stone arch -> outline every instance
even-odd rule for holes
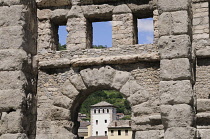
[[[71,134],[76,137],[79,126],[77,119],[79,110],[81,105],[88,96],[95,91],[104,89],[109,90],[115,90],[120,92],[129,102],[132,108],[132,119],[135,122],[133,123],[148,124],[151,120],[145,122],[144,119],[140,122],[139,116],[146,115],[151,112],[141,111],[140,109],[146,105],[148,105],[148,103],[150,96],[141,85],[138,84],[136,80],[131,74],[130,72],[125,71],[117,70],[109,66],[101,66],[103,67],[87,68],[80,71],[72,73],[69,77],[69,80],[66,80],[64,84],[60,88],[63,95],[58,100],[54,105],[60,106],[65,109],[69,109],[70,118],[69,120],[71,124],[69,131],[73,133]],[[138,126],[133,126],[134,130]]]

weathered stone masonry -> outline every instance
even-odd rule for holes
[[[113,89],[121,92],[130,103],[132,110],[132,114],[134,139],[209,139],[210,133],[210,83],[209,70],[210,66],[209,33],[209,0],[203,0],[129,0],[35,0],[0,0],[0,97],[0,139],[69,139],[77,138],[77,131],[79,124],[77,117],[80,106],[85,99],[92,93],[101,89]],[[112,33],[113,47],[104,49],[92,49],[92,22],[112,21]],[[154,44],[137,45],[137,18],[154,17]],[[67,41],[67,51],[58,51],[58,25],[67,25],[68,36]]]

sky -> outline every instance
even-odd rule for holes
[[[111,22],[94,22],[93,25],[93,45],[106,45],[109,47],[113,46],[112,45],[112,27]],[[138,44],[149,44],[153,43],[154,34],[153,23],[153,18],[147,18],[143,19],[138,19]],[[59,41],[62,45],[65,44],[66,44],[66,39],[67,35],[66,26],[60,26],[58,31],[59,37]]]

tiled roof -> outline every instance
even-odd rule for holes
[[[107,102],[103,101],[96,104],[90,106],[93,107],[105,107],[106,106],[113,107],[115,106]]]

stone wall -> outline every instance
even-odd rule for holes
[[[209,42],[209,0],[203,0],[162,0],[87,0],[36,0],[0,0],[0,97],[0,139],[61,139],[77,138],[79,123],[77,119],[79,108],[83,101],[93,92],[102,89],[113,89],[121,92],[130,103],[132,110],[132,119],[134,123],[132,127],[135,139],[193,139],[197,138],[208,139],[210,131],[210,119],[209,66],[210,51]],[[112,21],[112,35],[113,47],[104,49],[92,49],[92,23],[101,21]],[[154,23],[154,44],[137,45],[137,19],[153,17]],[[67,41],[67,50],[58,52],[58,29],[59,25],[67,25],[68,36]]]
[[[0,78],[1,76],[0,83],[0,139],[34,139],[36,132],[36,93],[37,71],[37,67],[34,61],[36,53],[37,24],[36,17],[36,5],[35,1],[31,0],[1,0],[0,5],[0,62]]]

